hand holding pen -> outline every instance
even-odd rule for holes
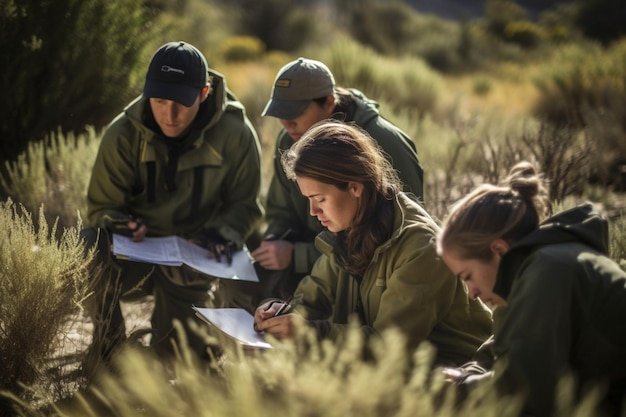
[[[265,332],[275,337],[280,340],[293,336],[293,325],[292,318],[296,315],[290,313],[292,309],[291,296],[287,300],[280,302],[275,301],[265,303],[256,309],[254,319],[254,330],[258,332]]]

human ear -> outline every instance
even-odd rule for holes
[[[348,190],[350,191],[352,195],[358,198],[362,195],[363,189],[363,184],[355,182],[350,182],[348,186]]]
[[[207,85],[202,88],[200,96],[200,102],[201,102],[205,101],[209,94],[210,90],[210,86],[208,85]]]
[[[508,243],[504,240],[499,238],[500,239],[496,239],[491,243],[490,247],[493,253],[496,254],[501,257],[502,256],[508,251],[510,247]]]
[[[326,107],[331,110],[334,109],[336,103],[335,98],[335,96],[331,94],[332,95],[327,96],[327,98],[325,104]]]

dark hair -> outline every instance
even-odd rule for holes
[[[357,212],[350,227],[345,232],[345,242],[346,256],[343,266],[349,273],[363,275],[377,247],[389,238],[393,230],[393,201],[400,190],[400,183],[397,174],[375,141],[364,131],[357,126],[336,121],[325,120],[314,125],[282,155],[281,162],[288,178],[305,177],[334,186],[343,191],[347,191],[350,182],[363,184],[363,191],[359,201]]]
[[[444,221],[438,239],[438,251],[454,250],[460,258],[488,261],[493,255],[490,246],[493,240],[502,239],[511,245],[536,229],[548,212],[548,204],[547,193],[542,180],[531,163],[524,161],[514,165],[502,186],[483,184],[453,205],[447,217]]]

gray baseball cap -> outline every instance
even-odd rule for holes
[[[271,97],[262,113],[262,116],[270,116],[282,119],[292,120],[300,116],[312,100],[334,94],[335,82],[333,75],[326,65],[319,61],[304,58],[300,57],[284,66],[279,72],[275,80]]]

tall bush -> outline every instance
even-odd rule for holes
[[[239,17],[238,21],[239,33],[260,39],[266,46],[268,50],[295,51],[311,40],[315,35],[316,29],[319,25],[319,19],[315,19],[316,3],[305,0],[266,0],[262,1],[252,0],[220,0],[224,4],[229,6],[232,13]]]
[[[6,175],[0,174],[0,184],[11,198],[31,213],[35,213],[43,203],[46,208],[47,223],[58,222],[61,232],[63,228],[75,225],[79,218],[86,215],[86,191],[97,152],[100,138],[93,127],[87,127],[87,133],[76,135],[72,132],[65,133],[59,132],[48,135],[44,141],[31,143],[15,162],[6,162]]]
[[[535,84],[541,92],[533,111],[539,117],[556,125],[570,124],[586,127],[595,140],[596,151],[590,155],[594,162],[593,171],[600,183],[615,183],[620,172],[612,172],[620,167],[616,166],[626,160],[626,39],[605,50],[596,44],[578,45],[571,45],[558,49],[550,61],[544,64],[535,79]]]
[[[391,60],[384,56],[377,53],[371,48],[365,47],[347,39],[339,38],[320,52],[320,59],[327,64],[335,76],[336,81],[340,86],[357,88],[361,90],[372,99],[390,102],[393,111],[401,111],[410,110],[414,117],[420,118],[436,108],[443,89],[443,81],[441,76],[421,59],[409,56]]]
[[[44,135],[57,129],[78,131],[88,124],[102,127],[136,92],[129,91],[129,85],[141,47],[148,35],[145,16],[141,1],[129,0],[112,1],[104,0],[63,0],[51,1],[29,0],[8,0],[2,2],[0,13],[0,65],[2,69],[0,109],[2,116],[0,123],[0,153],[3,159],[12,159],[25,149],[29,141],[42,139]]]
[[[42,389],[52,394],[63,390],[56,390],[61,382],[59,372],[49,373],[51,359],[63,346],[63,328],[72,315],[77,312],[87,294],[87,266],[94,253],[85,253],[79,235],[80,226],[65,229],[59,239],[55,238],[57,225],[49,226],[44,217],[42,207],[39,213],[39,227],[35,227],[32,215],[21,206],[10,200],[0,204],[0,283],[0,373],[0,406],[0,415],[15,415],[11,410],[14,403],[3,396],[8,393],[28,404],[37,388]]]

